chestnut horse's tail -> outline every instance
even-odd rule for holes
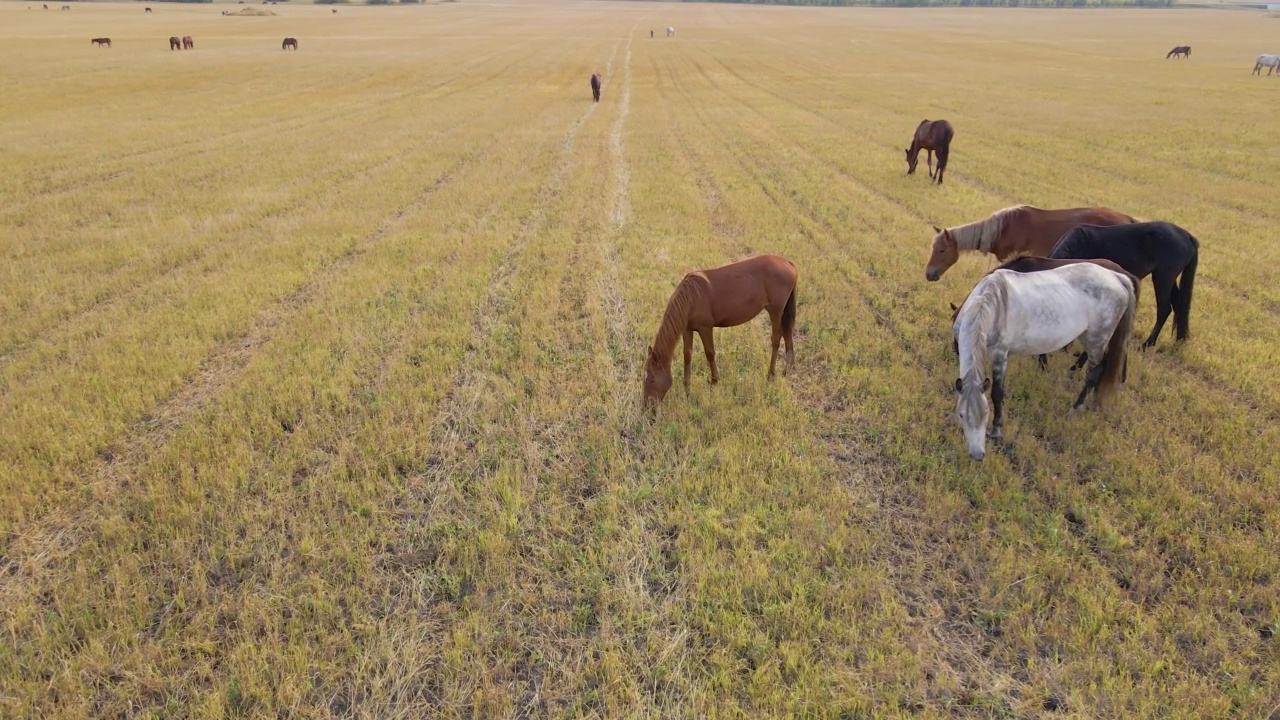
[[[793,331],[796,317],[796,287],[792,291],[782,313],[781,325],[784,332],[789,335]]]
[[[1101,375],[1096,388],[1099,406],[1103,407],[1109,402],[1127,372],[1126,344],[1132,331],[1136,309],[1136,296],[1127,282],[1127,305],[1121,318],[1114,329],[1103,358]]]

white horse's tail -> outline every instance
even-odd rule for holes
[[[1134,289],[1126,279],[1125,283],[1127,299],[1125,311],[1114,329],[1102,362],[1102,371],[1096,389],[1099,407],[1104,407],[1109,404],[1125,374],[1126,362],[1126,345],[1133,327],[1136,310],[1136,296]]]

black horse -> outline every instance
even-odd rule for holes
[[[1049,254],[1050,258],[1104,258],[1114,262],[1136,277],[1141,278],[1151,275],[1155,296],[1157,316],[1154,327],[1142,347],[1146,348],[1154,345],[1170,313],[1174,315],[1176,338],[1181,341],[1189,338],[1189,318],[1194,280],[1198,261],[1198,240],[1184,229],[1168,222],[1144,222],[1108,227],[1089,225],[1078,226],[1064,235]],[[1176,282],[1180,274],[1182,283]]]
[[[1166,59],[1173,57],[1178,57],[1189,58],[1191,51],[1191,46],[1176,46],[1166,55]]]
[[[593,96],[595,102],[599,102],[601,91],[601,76],[597,73],[593,73],[590,79],[590,84]]]

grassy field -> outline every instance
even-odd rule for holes
[[[1249,77],[1255,54],[1280,50],[1262,13],[1199,11],[837,10],[635,3],[467,2],[384,8],[274,5],[275,17],[223,18],[217,6],[77,4],[68,12],[4,2],[0,20],[0,702],[4,717],[940,717],[1276,717],[1280,694],[1280,298],[1275,118],[1280,79]],[[954,425],[949,312],[993,262],[967,256],[937,284],[923,279],[932,225],[959,225],[1019,202],[1057,208],[1095,203],[1184,225],[1203,243],[1189,341],[1132,356],[1128,382],[1107,414],[1065,415],[1078,387],[1060,355],[1043,374],[1028,357],[1010,364],[1005,450],[973,464]],[[638,413],[640,361],[681,273],[752,252],[784,253],[800,267],[796,373],[768,384],[765,320],[717,333],[722,383],[711,389],[699,352],[692,395],[673,391],[653,425]],[[958,128],[945,187],[905,174],[902,150],[919,120],[942,116]],[[1148,283],[1136,325],[1145,335],[1154,316]],[[196,51],[169,52],[168,35],[193,35]],[[590,103],[590,72],[605,75],[603,102]],[[1163,60],[1176,44],[1193,45],[1191,61]]]

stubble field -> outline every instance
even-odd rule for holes
[[[1248,76],[1278,21],[1234,11],[830,10],[608,3],[497,2],[382,8],[273,5],[276,17],[222,18],[223,6],[76,4],[67,12],[0,3],[0,623],[0,713],[8,717],[577,716],[1268,717],[1280,702],[1280,300],[1275,117],[1280,79]],[[1189,344],[1174,345],[1171,324],[1156,349],[1131,357],[1128,382],[1111,411],[1066,417],[1077,387],[1060,355],[1043,374],[1028,357],[1010,363],[1005,450],[973,464],[954,425],[949,312],[993,262],[968,255],[937,284],[922,277],[933,225],[959,225],[1020,202],[1055,208],[1096,204],[1185,226],[1202,241]],[[674,390],[652,425],[638,413],[640,361],[681,273],[753,252],[783,253],[800,267],[796,373],[768,384],[765,321],[717,333],[722,382],[711,389],[699,350],[691,396]],[[902,149],[919,120],[940,116],[958,128],[945,187],[905,173]],[[193,35],[195,51],[168,52],[167,36]],[[605,75],[603,101],[590,103],[590,72]],[[1154,318],[1145,284],[1136,332]],[[1191,61],[1162,59],[1177,44],[1193,45]]]

